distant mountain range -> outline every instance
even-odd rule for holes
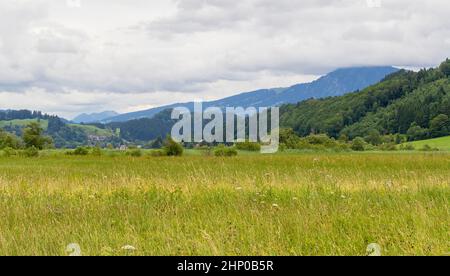
[[[270,89],[246,93],[205,104],[207,106],[215,105],[224,107],[228,105],[245,106],[251,105],[260,106],[270,105],[274,103],[280,104],[280,124],[281,128],[291,128],[300,136],[306,136],[312,133],[323,133],[335,138],[350,139],[361,137],[373,139],[385,134],[401,134],[385,138],[398,139],[419,140],[450,135],[450,60],[447,60],[435,69],[424,69],[418,72],[397,69],[390,67],[340,69],[333,72],[312,83],[298,85],[284,89]],[[84,145],[97,145],[106,146],[110,144],[116,146],[130,143],[145,145],[159,137],[166,137],[176,120],[172,120],[170,106],[166,106],[141,112],[126,114],[130,118],[138,115],[144,118],[104,123],[74,124],[58,117],[45,114],[38,111],[18,110],[8,110],[0,111],[0,129],[21,136],[23,128],[33,120],[40,123],[46,134],[53,138],[55,146],[59,148],[72,148]],[[363,76],[368,72],[383,72],[391,71],[396,71],[388,76],[378,75],[380,81],[363,89],[359,88],[373,80],[373,76]],[[99,120],[98,113],[76,119],[85,121],[92,120]],[[294,102],[281,105],[281,102]],[[151,118],[144,116],[153,113]]]
[[[114,111],[103,111],[105,112],[98,113],[94,113],[88,114],[84,113],[79,115],[75,118],[72,121],[75,123],[95,123],[100,122],[105,119],[119,115],[120,114]]]
[[[284,104],[297,103],[309,99],[314,98],[318,99],[333,96],[337,96],[363,89],[382,80],[387,76],[399,70],[393,67],[387,67],[357,67],[341,69],[336,70],[322,77],[315,81],[308,83],[299,84],[286,88],[263,89],[240,94],[215,101],[206,102],[203,104],[204,108],[212,106],[224,108],[225,107],[259,107],[280,106]],[[193,102],[187,103],[179,103],[150,109],[141,111],[123,114],[116,116],[111,116],[100,119],[102,123],[121,122],[144,118],[151,118],[162,111],[180,106],[185,106],[192,110],[193,108]]]

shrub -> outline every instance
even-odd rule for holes
[[[164,148],[163,149],[165,153],[165,155],[170,156],[182,156],[184,151],[184,149],[180,144],[176,142],[169,136],[168,136],[164,144]]]
[[[340,151],[350,151],[350,146],[349,144],[340,142],[341,143],[337,143],[336,149]]]
[[[162,150],[155,150],[153,151],[149,154],[153,157],[161,157],[166,156],[166,153]]]
[[[352,142],[351,149],[355,151],[364,151],[365,149],[365,142],[363,138],[359,137],[356,137]]]
[[[334,146],[336,142],[325,134],[319,134],[317,135],[310,135],[304,138],[306,142],[312,145],[322,145],[327,147],[332,146]]]
[[[92,153],[91,154],[95,156],[102,156],[103,152],[102,154],[102,151],[100,147],[95,147],[92,149]]]
[[[38,157],[39,155],[39,151],[36,147],[32,146],[30,147],[29,147],[23,151],[24,156],[32,158],[30,157]]]
[[[333,138],[328,137],[328,135],[324,134],[317,135],[310,135],[306,137],[300,139],[296,146],[296,149],[308,150],[321,151],[345,151],[349,150],[349,145],[346,143],[341,141],[337,141]]]
[[[132,149],[134,150],[127,151],[126,155],[134,157],[141,157],[143,155],[141,150],[139,149]]]
[[[396,145],[393,143],[385,143],[381,145],[378,148],[383,151],[396,151],[397,149]]]
[[[261,145],[257,143],[251,142],[245,141],[247,142],[237,143],[235,145],[238,150],[249,151],[260,151],[261,149]]]
[[[3,149],[3,155],[4,157],[8,157],[12,156],[17,155],[17,151],[10,147],[7,147]]]
[[[400,145],[400,150],[407,151],[411,151],[415,150],[415,147],[411,144],[404,144]]]
[[[419,150],[424,151],[439,151],[439,149],[435,148],[433,148],[427,144],[425,145]]]
[[[414,122],[415,123],[412,123],[410,128],[408,129],[407,133],[409,140],[409,141],[413,141],[427,139],[429,135],[429,130],[418,125]]]
[[[238,154],[237,150],[235,148],[231,148],[223,147],[223,146],[218,148],[214,151],[214,155],[218,157],[228,157],[237,156]]]
[[[83,147],[77,147],[72,153],[73,155],[77,155],[82,156],[88,155],[89,151],[87,148]]]
[[[21,142],[19,138],[13,134],[7,133],[1,129],[0,130],[0,149],[9,148],[15,149],[19,149],[21,146]]]
[[[382,138],[379,131],[375,129],[371,129],[368,133],[368,134],[364,139],[366,142],[371,144],[377,146],[383,143]]]
[[[285,129],[280,129],[280,143],[285,145],[287,149],[288,148],[293,149],[297,148],[297,146],[300,140],[300,137],[296,135],[296,134],[293,129],[289,128],[283,128]]]
[[[163,137],[158,137],[158,138],[150,142],[147,146],[152,149],[159,149],[163,147],[164,142],[162,138]]]

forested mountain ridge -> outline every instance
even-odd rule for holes
[[[361,67],[341,68],[327,74],[312,82],[297,84],[287,88],[262,89],[250,92],[247,92],[217,100],[202,103],[204,107],[218,107],[222,108],[229,107],[262,107],[279,106],[290,103],[296,103],[311,98],[321,98],[331,96],[337,96],[365,88],[378,82],[391,73],[398,71],[398,69],[390,66],[374,66],[370,67]],[[103,120],[105,122],[121,122],[144,118],[151,118],[160,112],[168,109],[172,109],[179,106],[183,106],[193,110],[193,102],[181,103],[154,108],[147,110],[123,114]]]
[[[446,60],[439,68],[414,72],[402,70],[389,76],[379,83],[369,87],[360,92],[351,93],[343,96],[320,99],[312,99],[293,105],[284,105],[281,110],[281,126],[294,129],[299,136],[305,136],[314,133],[324,133],[336,138],[342,135],[352,138],[363,136],[375,131],[381,134],[409,134],[413,140],[418,139],[448,135],[450,128],[449,122],[450,112],[450,61]]]
[[[58,148],[72,148],[83,145],[102,143],[103,144],[111,143],[120,144],[122,143],[121,139],[116,136],[110,129],[106,129],[103,125],[97,125],[71,124],[66,120],[54,115],[45,114],[39,111],[19,110],[0,110],[0,132],[6,132],[16,137],[20,137],[23,135],[23,131],[29,124],[34,122],[39,124],[43,130],[43,134],[50,136],[53,141],[53,145]]]
[[[424,70],[417,72],[402,70],[385,77],[382,81],[363,90],[339,96],[320,99],[311,99],[295,104],[282,105],[280,112],[280,122],[281,128],[292,128],[298,136],[307,136],[312,133],[319,134],[326,134],[335,138],[343,137],[350,139],[371,135],[402,134],[410,140],[417,140],[450,135],[450,61],[446,60],[439,68]],[[158,112],[153,118],[145,118],[123,122],[117,122],[105,124],[71,124],[61,118],[34,111],[21,110],[17,111],[9,110],[0,111],[0,128],[16,135],[20,136],[25,123],[30,119],[39,121],[44,128],[45,134],[51,136],[56,147],[72,147],[97,144],[104,145],[111,144],[115,146],[132,143],[144,145],[151,141],[169,134],[175,121],[171,119],[171,108]]]

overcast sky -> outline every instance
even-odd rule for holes
[[[113,110],[120,112],[134,111],[164,104],[194,100],[210,100],[260,88],[281,87],[312,80],[338,67],[369,65],[391,65],[409,67],[434,67],[450,55],[450,0],[238,0],[8,0],[0,0],[0,109],[27,109],[38,110],[71,118],[80,113]]]

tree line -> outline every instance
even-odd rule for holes
[[[281,108],[281,126],[288,128],[292,128],[297,135],[303,137],[313,134],[325,134],[338,140],[341,136],[352,140],[358,137],[392,135],[396,134],[405,135],[409,141],[419,140],[450,135],[450,84],[449,75],[450,61],[446,60],[438,69],[424,69],[418,72],[414,72],[402,70],[389,76],[381,82],[364,90],[338,97],[332,97],[324,99],[312,99],[293,105],[286,105]]]

